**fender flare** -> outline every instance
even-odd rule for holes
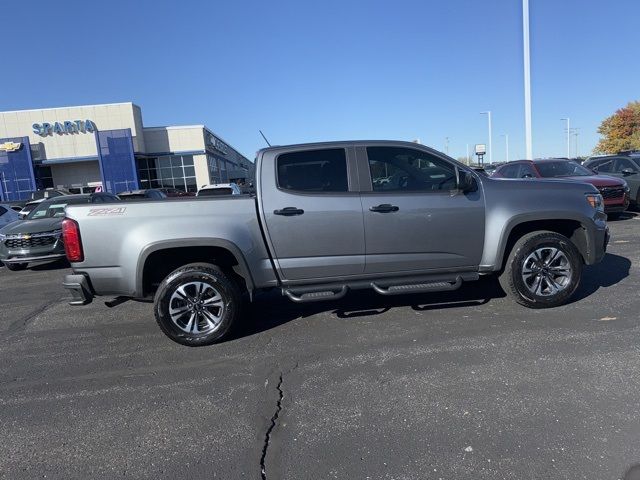
[[[535,212],[519,214],[511,218],[504,227],[501,233],[497,251],[495,253],[495,264],[493,270],[500,269],[504,261],[508,240],[514,229],[520,225],[531,222],[558,221],[566,220],[578,222],[586,232],[586,251],[579,252],[586,258],[591,250],[590,244],[592,236],[589,231],[588,225],[594,222],[583,216],[575,214],[577,212],[562,211],[550,213],[549,212],[539,213]]]
[[[143,281],[144,267],[148,258],[152,253],[163,250],[173,248],[198,247],[216,247],[228,250],[234,257],[239,264],[233,269],[243,278],[250,293],[254,290],[255,286],[252,275],[245,258],[240,248],[235,244],[228,240],[217,238],[190,238],[163,240],[151,243],[145,246],[142,250],[138,259],[136,270],[136,296],[143,296]]]

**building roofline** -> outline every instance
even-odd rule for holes
[[[203,125],[177,125],[175,126],[157,126],[149,127],[143,126],[144,131],[145,130],[165,130],[184,129],[188,129],[199,128],[207,130],[205,129],[207,128]]]
[[[138,105],[130,101],[128,102],[121,102],[101,104],[80,105],[76,106],[51,107],[45,108],[26,109],[18,110],[4,111],[0,112],[0,114],[9,113],[13,113],[30,112],[48,110],[74,109],[79,108],[102,107],[106,106],[131,105],[140,108]]]
[[[249,162],[253,164],[253,161],[251,160],[239,151],[232,146],[230,142],[223,138],[218,134],[213,132],[212,130],[205,126],[203,126],[205,130],[205,131],[218,138],[239,155]]]

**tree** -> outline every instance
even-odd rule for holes
[[[625,107],[618,110],[611,116],[602,121],[598,131],[602,136],[595,149],[595,153],[616,153],[623,150],[640,150],[640,101],[631,102]]]

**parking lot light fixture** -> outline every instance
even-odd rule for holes
[[[533,160],[532,146],[531,109],[531,86],[530,63],[530,46],[529,23],[529,0],[523,0],[523,41],[524,73],[524,96],[525,118],[525,129],[526,159]]]
[[[486,114],[488,119],[488,133],[489,135],[488,144],[489,164],[493,163],[492,156],[492,128],[491,111],[483,111],[485,112],[480,112],[480,114]]]
[[[567,118],[563,118],[560,120],[565,121],[566,121],[566,131],[567,151],[567,158],[571,158],[570,151],[570,131],[571,133],[570,124],[570,119],[568,116]]]
[[[509,162],[509,138],[508,134],[503,134],[500,136],[505,137],[505,154],[506,162]]]

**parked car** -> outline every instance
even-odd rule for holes
[[[276,288],[295,303],[340,299],[353,289],[371,289],[383,296],[453,290],[484,275],[498,275],[502,286],[517,302],[534,309],[566,304],[580,285],[582,268],[602,260],[609,237],[602,197],[593,185],[572,181],[506,181],[489,178],[439,152],[414,143],[389,141],[362,141],[270,147],[256,153],[257,196],[220,196],[191,201],[128,204],[118,215],[89,216],[89,206],[70,206],[63,224],[64,243],[74,273],[66,276],[63,284],[73,295],[72,305],[83,305],[99,294],[154,300],[155,319],[164,333],[175,341],[193,347],[221,340],[241,315],[243,298],[253,299],[259,290]],[[390,180],[381,184],[375,180],[383,177]]]
[[[471,168],[478,173],[483,175],[484,176],[489,176],[490,174],[491,173],[487,172],[485,168],[481,166],[472,166]]]
[[[66,206],[70,205],[120,202],[117,196],[106,193],[96,193],[94,194],[70,195],[60,196],[44,200],[23,220],[9,224],[0,229],[0,260],[10,270],[16,271],[25,269],[29,263],[39,263],[53,261],[65,257],[64,247],[61,237],[61,228]]]
[[[41,199],[39,200],[31,201],[26,203],[21,209],[19,212],[19,218],[22,219],[24,218],[43,201],[46,199]]]
[[[99,193],[103,191],[103,187],[101,182],[91,182],[86,185],[77,186],[77,185],[68,187],[67,190],[72,194],[76,194]]]
[[[164,199],[168,196],[159,189],[140,189],[142,190],[125,191],[118,194],[121,200],[125,201],[148,200],[155,200]]]
[[[629,153],[623,153],[609,156],[591,157],[585,161],[584,165],[598,173],[623,179],[628,184],[630,191],[629,195],[632,204],[636,209],[640,209],[640,152],[631,152]]]
[[[182,190],[175,188],[168,188],[162,187],[164,188],[160,188],[156,189],[158,190],[165,194],[166,196],[171,198],[176,197],[190,197],[195,196],[195,193],[191,192],[186,192]]]
[[[30,193],[27,200],[23,202],[23,207],[20,211],[20,218],[25,218],[38,204],[47,199],[70,194],[70,192],[64,189],[43,189],[31,192]]]
[[[198,197],[210,196],[233,195],[241,195],[242,191],[238,185],[234,183],[221,183],[217,184],[205,185],[196,193]]]
[[[18,212],[14,210],[10,204],[0,204],[0,228],[1,228],[11,223],[20,219]]]
[[[492,175],[493,178],[544,179],[554,179],[571,180],[593,184],[603,196],[605,213],[611,217],[615,217],[626,210],[629,205],[629,187],[625,181],[617,178],[597,174],[590,169],[585,167],[574,161],[566,159],[546,159],[533,161],[525,160],[514,161],[497,168]]]

